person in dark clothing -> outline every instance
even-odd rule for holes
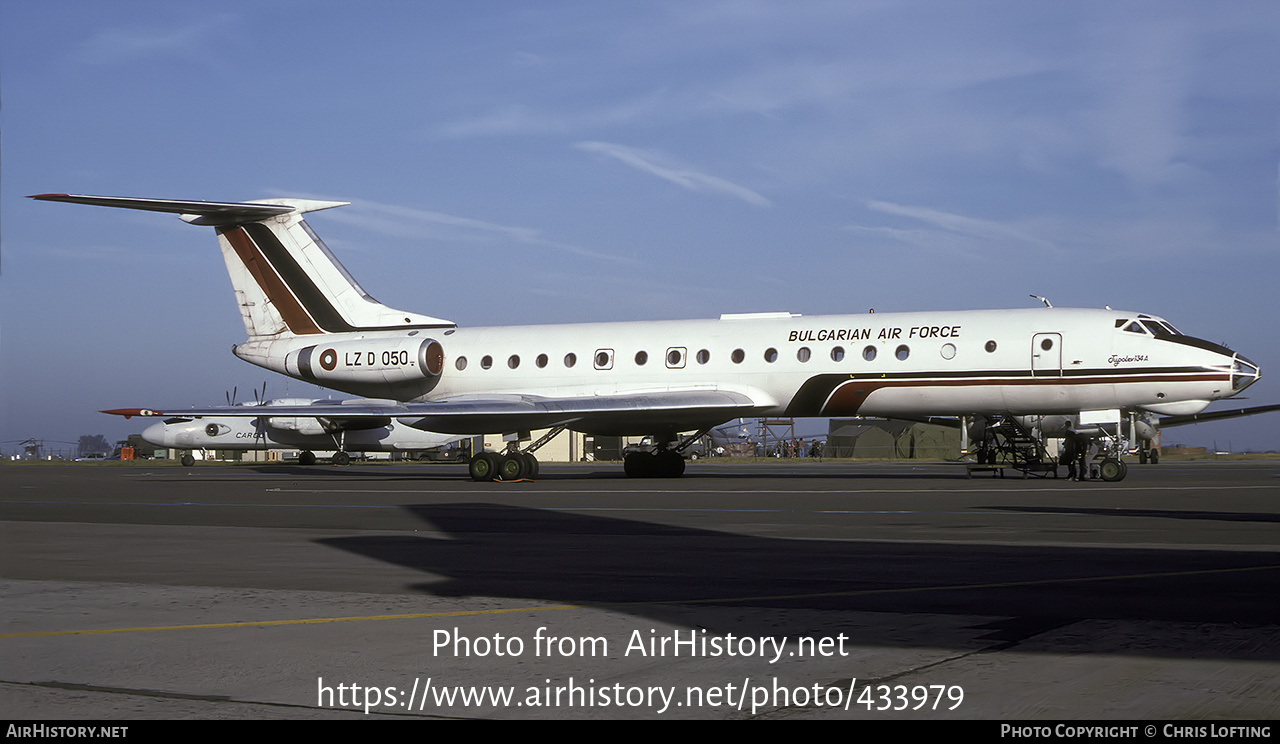
[[[1083,464],[1078,464],[1084,453],[1085,448],[1072,423],[1068,422],[1065,429],[1063,449],[1060,457],[1060,461],[1065,461],[1067,465],[1067,480],[1080,480],[1080,476],[1083,469]]]

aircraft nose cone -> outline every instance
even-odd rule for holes
[[[1242,356],[1237,354],[1233,359],[1232,368],[1232,387],[1233,393],[1238,393],[1259,380],[1261,375],[1260,370],[1258,366]]]
[[[151,425],[144,429],[141,435],[144,440],[153,445],[159,447],[171,447],[173,444],[166,435],[168,430],[166,424],[159,422]]]

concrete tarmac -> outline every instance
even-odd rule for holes
[[[1280,461],[1176,462],[1137,466],[1120,483],[974,478],[956,464],[780,463],[693,463],[681,480],[626,479],[617,465],[545,465],[536,483],[471,483],[460,466],[415,464],[332,466],[0,465],[0,717],[28,719],[263,718],[447,718],[1276,719],[1280,707]]]

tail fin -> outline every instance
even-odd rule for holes
[[[348,203],[295,199],[270,199],[242,203],[163,200],[127,197],[107,197],[44,193],[32,199],[175,213],[188,223],[215,227],[249,340],[286,336],[401,329],[455,327],[451,321],[392,309],[376,301],[356,282],[302,218],[303,213],[342,206]]]

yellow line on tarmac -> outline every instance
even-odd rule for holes
[[[222,623],[122,628],[15,633],[0,634],[0,639],[61,636],[160,631],[298,625],[343,622],[406,619],[441,618],[557,610],[582,609],[580,605],[556,605],[548,606],[448,612],[399,614],[263,621],[250,621]]]

